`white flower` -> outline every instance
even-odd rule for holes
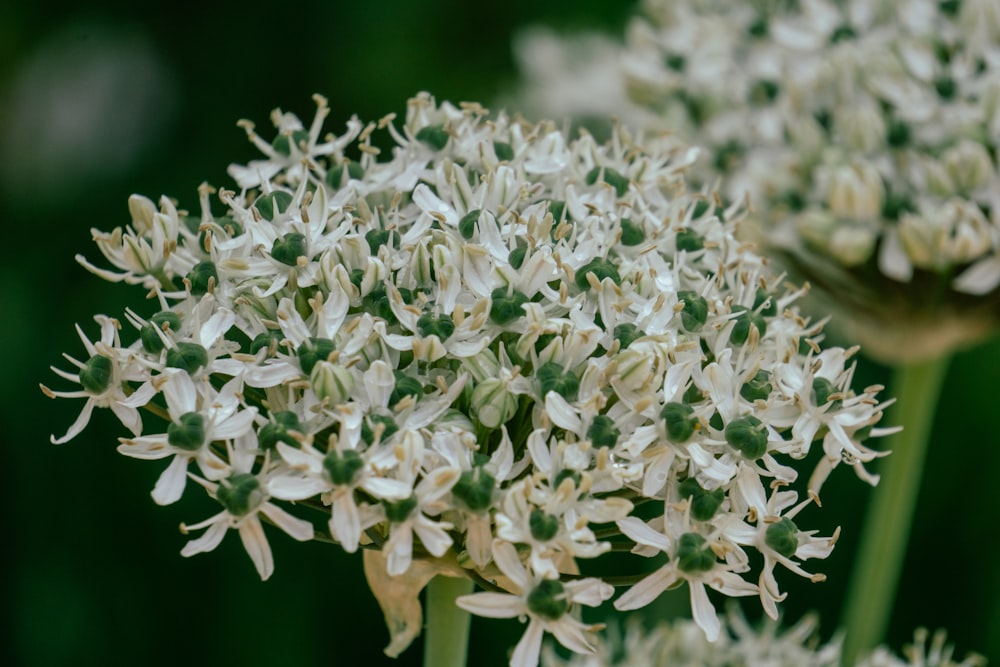
[[[597,579],[589,578],[563,583],[558,580],[530,574],[520,561],[512,544],[498,540],[493,545],[494,560],[504,575],[509,578],[513,586],[512,594],[485,592],[460,597],[455,601],[459,607],[476,615],[494,618],[528,618],[528,625],[523,636],[515,648],[509,664],[513,667],[533,667],[537,665],[544,632],[552,633],[562,645],[577,653],[589,653],[594,651],[584,632],[596,628],[583,623],[571,612],[574,604],[596,606],[613,595],[613,588]]]

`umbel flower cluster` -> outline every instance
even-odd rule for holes
[[[679,667],[839,667],[843,664],[840,638],[822,645],[817,635],[818,622],[816,616],[806,616],[793,626],[782,630],[778,622],[770,621],[760,628],[752,626],[736,608],[731,608],[722,620],[724,631],[716,642],[708,642],[694,623],[680,619],[670,624],[661,623],[648,632],[637,623],[630,623],[602,636],[595,653],[561,658],[548,645],[543,652],[541,664],[545,667],[647,667],[651,665],[667,665]],[[960,661],[954,658],[954,648],[946,643],[946,635],[942,630],[931,635],[923,628],[915,633],[913,643],[905,647],[901,658],[882,646],[853,663],[853,667],[981,667],[987,663],[981,656],[972,653]]]
[[[981,338],[997,327],[1000,301],[1000,174],[997,151],[1000,138],[1000,6],[993,0],[807,0],[734,3],[723,0],[645,0],[644,15],[631,23],[625,48],[617,50],[618,76],[603,79],[621,92],[597,97],[618,99],[620,116],[636,119],[645,126],[670,128],[709,150],[696,170],[698,181],[722,179],[730,199],[748,195],[766,243],[783,255],[783,263],[849,312],[865,350],[893,363],[917,360]],[[533,45],[534,53],[561,51],[551,43]],[[564,76],[537,68],[547,82]]]
[[[85,399],[83,412],[58,444],[79,435],[95,407],[111,408],[133,435],[121,439],[119,453],[165,466],[151,496],[166,505],[198,487],[220,503],[218,514],[188,526],[184,557],[212,550],[234,529],[263,579],[274,570],[265,522],[300,540],[319,539],[381,555],[375,578],[410,576],[418,563],[444,563],[488,590],[457,601],[474,614],[530,621],[512,663],[536,664],[544,631],[574,651],[591,650],[578,606],[598,604],[624,589],[613,604],[623,610],[645,606],[670,587],[688,584],[696,622],[711,640],[721,629],[706,587],[728,596],[756,595],[772,617],[783,597],[774,574],[777,566],[818,581],[802,562],[828,556],[837,539],[800,525],[799,512],[815,500],[829,472],[843,461],[872,483],[863,465],[877,455],[863,440],[882,434],[877,388],[851,389],[854,349],[821,348],[821,327],[799,315],[792,304],[802,292],[784,288],[759,256],[733,236],[740,207],[724,207],[716,193],[687,191],[683,175],[697,154],[669,136],[634,138],[620,128],[605,145],[586,134],[572,140],[551,124],[530,125],[470,104],[457,107],[421,95],[410,101],[401,128],[391,116],[367,125],[353,118],[342,136],[321,136],[327,101],[317,96],[317,114],[308,129],[293,115],[274,111],[275,134],[268,141],[243,124],[265,158],[229,169],[240,190],[201,188],[197,214],[133,195],[130,226],[93,235],[110,269],[79,261],[102,278],[136,285],[154,296],[155,313],[126,312],[124,321],[101,315],[98,340],[79,330],[86,352],[71,371],[55,371],[78,389],[46,394]],[[644,558],[662,555],[660,569],[635,576],[581,577],[578,564],[611,551],[634,552],[638,573]],[[385,130],[395,145],[386,159],[371,142],[375,130]],[[810,476],[800,482],[796,463],[810,455]],[[142,408],[157,416],[151,426],[139,419]]]

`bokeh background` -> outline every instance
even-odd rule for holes
[[[329,97],[332,112],[326,127],[336,132],[353,113],[368,121],[405,109],[405,99],[424,89],[441,99],[491,102],[512,93],[517,79],[512,37],[528,25],[544,25],[561,32],[599,28],[619,34],[635,2],[588,0],[509,0],[503,3],[394,0],[285,2],[277,4],[218,2],[180,10],[171,3],[101,2],[0,3],[0,318],[0,404],[5,467],[0,489],[4,520],[0,658],[7,665],[406,665],[420,664],[420,642],[395,662],[381,654],[387,638],[378,608],[365,586],[359,559],[322,544],[299,544],[274,533],[276,574],[262,584],[233,534],[213,553],[184,560],[178,523],[199,521],[215,510],[194,494],[167,508],[156,507],[148,495],[162,467],[122,457],[114,451],[123,428],[99,411],[84,434],[63,447],[49,444],[49,433],[63,434],[83,402],[46,400],[37,383],[66,387],[47,367],[61,364],[60,353],[81,354],[74,321],[94,336],[93,313],[120,316],[125,305],[143,297],[135,288],[104,283],[72,261],[76,253],[98,256],[88,230],[128,224],[127,196],[168,194],[196,209],[196,187],[203,181],[229,186],[226,165],[255,157],[236,119],[250,118],[263,128],[276,105],[310,119],[314,91]],[[1000,506],[996,495],[1000,470],[1000,340],[958,354],[945,385],[903,582],[889,639],[896,648],[908,641],[915,626],[946,627],[959,648],[1000,657]],[[840,545],[819,568],[830,576],[826,584],[808,584],[786,575],[788,622],[818,609],[824,639],[834,632],[868,491],[845,469],[832,477],[813,524],[844,527]],[[503,665],[522,628],[515,622],[476,620],[473,626],[474,665]],[[887,382],[886,369],[863,362],[858,383]]]

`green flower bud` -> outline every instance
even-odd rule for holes
[[[622,351],[627,348],[636,340],[641,337],[647,335],[633,323],[623,323],[616,326],[613,331],[613,337],[619,341],[619,347]]]
[[[688,229],[684,229],[676,233],[675,245],[678,251],[694,252],[704,248],[704,242],[701,236],[693,230]]]
[[[399,234],[388,230],[378,229],[372,229],[365,234],[365,238],[370,250],[371,255],[376,256],[380,247],[387,246],[390,250],[398,249],[399,241]]]
[[[543,398],[550,391],[554,391],[568,401],[576,400],[579,388],[579,380],[571,373],[564,373],[562,367],[553,361],[540,366],[536,374],[541,386],[541,394]]]
[[[718,488],[712,491],[706,491],[693,477],[689,477],[680,486],[680,493],[682,498],[690,498],[691,517],[699,521],[709,521],[717,512],[721,506],[726,495],[722,488]]]
[[[204,416],[196,412],[189,412],[181,415],[179,422],[171,422],[167,428],[168,443],[173,446],[186,451],[198,451],[205,443],[206,437]]]
[[[759,419],[751,415],[731,421],[726,427],[724,433],[727,442],[749,459],[758,459],[766,453],[768,436],[765,428]]]
[[[307,256],[306,237],[300,233],[295,232],[286,234],[280,239],[276,239],[271,250],[271,255],[273,259],[289,266],[296,266],[298,258]]]
[[[772,386],[769,380],[771,375],[766,371],[760,370],[755,373],[754,377],[744,384],[740,391],[740,395],[745,399],[752,402],[758,400],[767,399],[772,390]]]
[[[455,329],[454,323],[451,317],[446,314],[437,315],[430,312],[426,312],[420,316],[417,322],[417,329],[421,336],[428,337],[435,334],[442,342],[446,341],[453,333]]]
[[[287,157],[291,155],[291,146],[298,148],[303,143],[308,143],[309,139],[309,132],[305,130],[296,130],[288,134],[282,133],[275,137],[271,145],[274,150],[280,154]]]
[[[349,449],[339,453],[336,449],[331,449],[324,457],[323,465],[332,483],[337,486],[350,485],[356,481],[359,473],[364,467],[364,461],[358,453]]]
[[[525,314],[522,306],[529,302],[528,297],[522,293],[515,290],[508,294],[508,288],[496,288],[491,295],[490,320],[501,326],[505,325],[516,320]]]
[[[949,100],[953,98],[957,92],[958,88],[955,80],[949,76],[944,75],[936,78],[934,82],[935,89],[939,95],[944,100]]]
[[[635,246],[641,244],[645,239],[645,232],[641,225],[634,223],[631,219],[623,218],[620,222],[622,231],[621,236],[621,243],[626,246]]]
[[[548,203],[548,211],[552,214],[554,222],[557,224],[567,218],[567,214],[565,201],[559,200],[550,200]]]
[[[553,621],[559,620],[568,611],[569,603],[565,595],[565,588],[559,580],[553,579],[543,579],[528,595],[526,602],[529,611],[543,618]]]
[[[777,315],[777,302],[776,298],[765,290],[760,288],[756,291],[753,310],[763,316],[768,317],[772,317]],[[767,302],[766,306],[761,309],[761,305]]]
[[[181,369],[192,375],[208,364],[208,354],[205,348],[196,343],[183,341],[177,343],[175,347],[169,348],[166,355],[166,364],[168,367]]]
[[[185,277],[190,284],[190,290],[192,295],[199,296],[206,294],[215,286],[219,284],[219,280],[217,270],[213,262],[206,260],[194,265]]]
[[[665,57],[664,64],[671,70],[678,72],[683,72],[686,66],[686,59],[684,55],[680,54],[669,54]]]
[[[765,544],[783,557],[790,558],[794,555],[798,547],[798,529],[795,523],[787,518],[782,518],[781,520],[768,526],[765,533]]]
[[[369,414],[362,422],[362,440],[368,445],[374,444],[376,433],[381,425],[381,434],[379,442],[384,443],[394,434],[400,429],[393,418],[387,415],[373,414]]]
[[[276,215],[286,211],[291,206],[293,199],[292,195],[283,191],[275,191],[258,197],[254,202],[254,206],[264,219],[269,220],[273,220]]]
[[[538,508],[534,508],[529,517],[529,526],[532,537],[541,542],[545,542],[551,540],[558,534],[560,523],[558,517],[549,514]]]
[[[574,488],[579,488],[583,478],[581,472],[568,468],[562,468],[556,475],[553,481],[553,487],[558,488],[564,480],[569,479],[572,481]]]
[[[527,251],[527,246],[519,245],[512,250],[509,254],[508,260],[512,268],[516,270],[520,269],[523,264]]]
[[[310,373],[310,386],[320,400],[327,400],[334,405],[339,405],[347,402],[350,398],[355,382],[354,377],[348,369],[341,364],[324,361],[318,361]]]
[[[516,414],[518,406],[517,397],[508,391],[504,382],[496,378],[489,378],[478,384],[473,391],[470,401],[472,410],[477,420],[484,426],[488,428],[497,428],[508,421]]]
[[[623,196],[628,191],[629,185],[629,179],[615,170],[610,168],[597,166],[591,169],[586,176],[586,183],[592,185],[596,183],[600,180],[607,183],[613,187],[619,197]]]
[[[493,144],[495,154],[499,160],[509,162],[514,159],[514,150],[510,143],[499,141],[494,141]]]
[[[262,349],[269,349],[273,341],[277,343],[283,340],[284,336],[282,332],[278,330],[268,330],[255,336],[250,345],[250,354],[256,354]]]
[[[224,507],[228,513],[235,517],[243,517],[258,507],[265,499],[264,491],[260,487],[260,482],[254,475],[247,473],[238,473],[221,483],[216,490],[216,496],[218,500]]]
[[[746,343],[749,338],[751,327],[756,328],[760,337],[763,337],[766,332],[766,321],[762,316],[742,306],[733,306],[732,311],[739,314],[735,319],[735,323],[729,340],[737,345],[742,345]]]
[[[575,273],[575,284],[582,290],[586,290],[590,289],[590,284],[587,278],[587,273],[593,273],[599,282],[605,278],[609,278],[617,285],[621,285],[621,279],[616,268],[612,262],[603,258],[594,258],[579,268]]]
[[[391,308],[389,299],[383,287],[378,287],[362,297],[362,302],[361,306],[364,311],[382,319],[391,324],[397,323],[398,321]]]
[[[348,179],[355,180],[360,180],[364,178],[365,172],[360,163],[350,160],[346,160],[346,163],[338,163],[330,167],[326,176],[326,182],[332,189],[337,190],[345,185],[344,176],[346,171]]]
[[[437,151],[441,150],[446,146],[449,139],[449,134],[445,130],[443,125],[431,125],[421,128],[415,135],[416,139],[422,142]]]
[[[322,361],[326,361],[336,348],[335,344],[332,340],[321,338],[311,337],[297,348],[297,355],[299,359],[301,368],[306,375],[311,373],[317,362]]]
[[[707,301],[701,296],[690,290],[682,290],[677,293],[678,299],[684,302],[684,306],[680,314],[682,326],[689,332],[697,332],[702,328],[707,320],[708,312],[708,308]]]
[[[496,487],[496,479],[480,465],[470,470],[464,471],[452,489],[452,494],[472,512],[481,513],[489,509],[492,505],[493,494]]]
[[[113,361],[108,357],[101,355],[95,355],[89,359],[79,373],[80,382],[83,388],[91,394],[101,394],[109,388],[112,382],[113,376]]]
[[[155,314],[150,318],[149,323],[143,326],[140,330],[140,339],[144,350],[151,354],[157,354],[164,349],[164,345],[162,340],[157,333],[155,329],[179,331],[181,324],[181,319],[176,312],[168,311],[162,311]]]
[[[813,397],[815,405],[821,407],[831,402],[830,396],[840,391],[830,380],[820,377],[815,377],[812,384]],[[831,409],[836,409],[842,401],[838,399],[832,402]]]
[[[271,450],[275,448],[278,442],[283,442],[290,446],[298,448],[301,444],[288,431],[301,431],[300,421],[296,413],[289,411],[278,411],[271,414],[272,421],[265,425],[259,430],[258,437],[259,446],[265,450]]]
[[[393,501],[381,500],[384,507],[387,519],[392,523],[401,523],[407,520],[416,508],[418,504],[417,496],[413,495],[405,499],[397,501]]]
[[[666,432],[672,441],[679,443],[685,442],[691,438],[699,423],[692,407],[686,404],[674,402],[669,402],[662,409],[660,415],[665,421]]]
[[[420,381],[400,371],[395,370],[394,375],[396,383],[389,400],[389,407],[394,406],[406,396],[412,396],[418,398],[423,395],[423,386]]]
[[[682,535],[678,541],[677,556],[679,570],[689,573],[707,572],[713,568],[717,559],[710,547],[706,546],[707,542],[703,536],[697,533],[689,532]]]
[[[461,219],[458,226],[459,231],[462,237],[468,240],[472,239],[475,232],[477,223],[481,213],[481,209],[475,209],[465,214]]]
[[[617,443],[621,431],[617,428],[613,419],[605,415],[596,415],[593,420],[587,432],[587,436],[596,447],[612,447]]]

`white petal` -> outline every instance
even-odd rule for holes
[[[493,546],[494,560],[500,569],[513,583],[521,592],[528,592],[532,587],[532,582],[518,556],[516,549],[511,543],[500,540],[495,540]]]
[[[640,519],[636,517],[629,516],[617,521],[616,524],[622,533],[637,543],[654,547],[664,552],[669,552],[671,548],[671,540],[664,534],[656,530]]]
[[[54,436],[50,436],[50,441],[54,444],[62,444],[70,440],[81,432],[86,426],[89,420],[96,402],[95,399],[92,398],[87,400],[80,414],[64,436],[57,438]]]
[[[155,502],[160,505],[166,505],[174,503],[182,496],[186,483],[188,465],[190,461],[188,457],[178,454],[160,476],[151,494]]]
[[[343,549],[349,553],[354,553],[359,545],[361,526],[358,510],[351,493],[344,493],[336,496],[333,502],[331,518],[329,522],[329,528],[332,536],[340,542]]]
[[[512,656],[510,663],[510,667],[536,667],[538,664],[541,644],[544,632],[542,626],[539,621],[532,619],[528,626],[527,630],[518,643]]]
[[[189,557],[195,554],[212,551],[220,544],[228,529],[227,521],[228,519],[228,513],[222,512],[211,519],[206,531],[199,537],[188,542],[181,550],[181,555],[185,557]]]
[[[482,592],[458,597],[455,601],[456,605],[465,610],[478,616],[492,618],[511,618],[523,614],[526,610],[523,602],[519,596],[509,594],[490,592]]]
[[[718,638],[721,626],[716,611],[709,600],[703,584],[696,581],[689,581],[691,605],[693,618],[697,624],[704,631],[708,641],[713,642]]]
[[[623,611],[637,609],[645,606],[654,600],[677,579],[677,572],[669,562],[633,586],[624,594],[613,603],[615,608]]]
[[[563,646],[579,654],[587,654],[595,652],[593,648],[589,643],[580,625],[570,617],[566,616],[555,622],[548,623],[548,629]]]
[[[260,512],[269,518],[275,525],[297,541],[308,541],[313,539],[314,535],[314,530],[312,524],[307,521],[294,516],[283,509],[274,504],[266,501],[260,508]]]
[[[257,516],[247,516],[239,527],[239,534],[244,547],[254,564],[262,580],[267,580],[273,572],[274,566],[272,553],[263,531],[261,523]]]

